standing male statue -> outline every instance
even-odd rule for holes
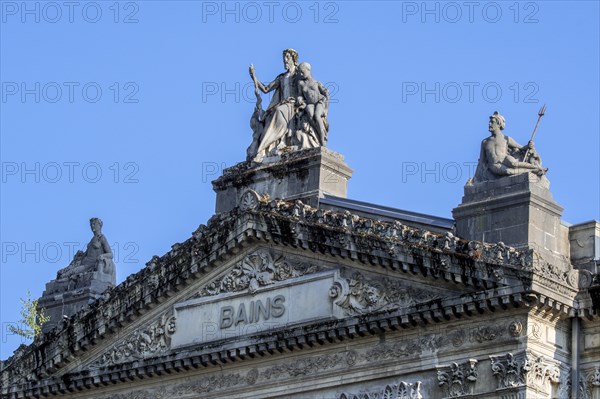
[[[480,156],[473,182],[474,183],[498,179],[502,177],[532,172],[538,176],[542,176],[546,173],[548,169],[541,166],[541,159],[535,150],[533,142],[529,141],[528,145],[522,146],[510,137],[503,134],[506,123],[505,118],[496,111],[489,119],[489,131],[492,135],[482,141]]]
[[[329,94],[324,86],[312,78],[309,64],[304,63],[303,68],[299,68],[298,53],[292,49],[285,49],[283,53],[283,61],[286,71],[280,74],[269,84],[264,84],[257,79],[253,64],[248,70],[254,83],[257,100],[250,124],[253,131],[253,141],[247,152],[247,160],[261,162],[263,158],[272,155],[280,155],[283,149],[294,150],[312,148],[325,145],[326,135],[328,127],[327,116]],[[266,111],[262,111],[260,92],[265,93],[274,92],[270,103]],[[308,92],[311,98],[304,98]]]

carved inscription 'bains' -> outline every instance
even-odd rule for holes
[[[252,323],[256,323],[262,320],[267,322],[271,317],[276,318],[282,317],[285,312],[285,308],[284,304],[286,299],[283,295],[278,295],[273,298],[268,297],[263,304],[262,300],[251,301],[246,310],[246,304],[243,302],[236,308],[232,306],[225,306],[220,309],[220,318],[219,325],[220,329],[225,329],[232,326],[236,327],[240,324],[247,325]]]

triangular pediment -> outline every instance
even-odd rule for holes
[[[461,297],[476,290],[472,287],[437,281],[423,275],[374,268],[347,260],[330,257],[310,257],[303,251],[278,247],[255,246],[233,257],[220,267],[174,295],[127,327],[118,332],[117,339],[105,340],[96,345],[93,356],[89,356],[70,372],[81,370],[108,370],[123,364],[148,361],[161,357],[202,350],[207,347],[215,348],[226,342],[230,346],[235,342],[242,344],[246,341],[275,332],[358,317],[394,312],[409,314],[417,312],[430,304]]]

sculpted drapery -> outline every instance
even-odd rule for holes
[[[286,71],[279,75],[270,84],[263,84],[256,77],[254,67],[250,65],[250,75],[254,82],[257,101],[250,125],[253,131],[253,141],[248,150],[248,160],[260,162],[267,156],[280,155],[283,149],[296,150],[318,147],[326,144],[327,114],[329,99],[329,94],[324,86],[312,78],[309,64],[303,63],[299,69],[298,54],[294,49],[286,49],[283,53],[283,60]],[[273,92],[272,98],[267,110],[263,112],[260,92],[266,93]],[[310,93],[314,95],[305,96]]]

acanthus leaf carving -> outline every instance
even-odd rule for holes
[[[417,381],[414,383],[408,383],[403,381],[401,382],[387,385],[377,390],[373,390],[368,392],[350,393],[345,392],[339,395],[339,399],[361,399],[365,398],[398,399],[422,399],[421,389],[422,381]]]
[[[581,372],[580,376],[579,385],[579,392],[581,399],[591,399],[595,398],[594,394],[600,394],[600,363],[593,368]]]
[[[260,195],[255,190],[247,189],[241,196],[239,202],[239,208],[243,211],[252,210],[257,208],[261,202],[268,202],[268,194]]]
[[[498,389],[503,389],[524,386],[531,386],[543,392],[551,392],[550,384],[556,384],[560,383],[560,362],[546,360],[543,355],[537,355],[531,352],[523,352],[517,355],[511,353],[501,356],[490,356],[492,372],[496,376],[498,383]]]
[[[230,272],[208,284],[191,298],[194,298],[217,295],[222,293],[237,292],[248,290],[248,292],[253,293],[261,287],[271,285],[278,281],[282,281],[292,278],[314,273],[320,270],[319,266],[313,265],[289,262],[283,255],[274,256],[269,250],[264,249],[260,249],[245,256],[243,260],[234,266]]]
[[[130,336],[123,341],[115,345],[103,354],[92,364],[91,368],[100,368],[135,360],[142,359],[158,355],[167,352],[170,348],[170,342],[172,334],[176,332],[176,318],[170,313],[165,313],[157,320],[144,327],[138,329]]]
[[[474,393],[474,388],[478,378],[477,363],[479,362],[475,359],[470,359],[462,364],[454,363],[448,366],[437,366],[437,372],[438,386],[442,389],[445,398],[455,398],[469,395]]]

